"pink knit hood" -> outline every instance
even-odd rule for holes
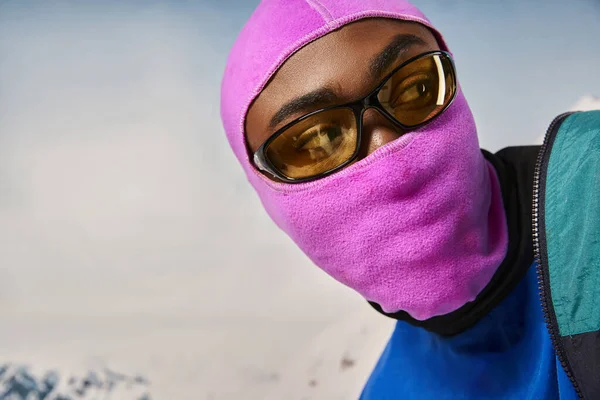
[[[481,155],[474,120],[463,93],[459,90],[452,105],[434,121],[387,144],[366,157],[337,173],[315,181],[297,184],[276,183],[258,172],[251,162],[245,143],[244,122],[250,105],[280,66],[301,47],[355,20],[372,17],[384,17],[421,23],[435,32],[442,49],[448,50],[443,38],[417,8],[404,0],[263,0],[244,28],[230,53],[222,85],[221,112],[224,128],[232,148],[270,216],[320,268],[387,312],[405,311],[419,321],[449,313],[474,300],[488,283],[506,254],[508,236],[499,183],[494,170]]]

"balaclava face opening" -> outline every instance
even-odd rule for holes
[[[278,68],[299,48],[359,18],[382,17],[417,22],[429,27],[436,34],[441,47],[447,51],[443,38],[414,6],[402,0],[265,0],[259,6],[241,33],[230,54],[222,86],[221,114],[228,140],[268,213],[277,225],[289,235],[317,266],[389,313],[404,311],[419,321],[455,311],[475,298],[489,282],[506,254],[508,238],[499,184],[493,168],[480,153],[475,124],[471,112],[460,88],[452,105],[434,121],[415,131],[407,133],[338,173],[315,181],[299,184],[276,183],[260,173],[251,163],[245,143],[244,120],[249,107]]]

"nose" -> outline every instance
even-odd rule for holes
[[[386,144],[399,138],[404,133],[398,128],[386,117],[379,111],[373,108],[370,108],[363,113],[363,123],[361,143],[360,158],[364,158]]]

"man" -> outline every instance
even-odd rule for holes
[[[595,300],[600,280],[600,172],[600,114],[591,112],[560,116],[549,129],[544,147],[507,148],[495,155],[480,150],[474,120],[462,91],[452,57],[442,36],[419,10],[404,0],[263,0],[241,33],[230,55],[222,85],[222,119],[230,144],[270,216],[322,270],[363,295],[377,311],[400,322],[361,396],[365,399],[543,399],[600,398],[600,310]]]

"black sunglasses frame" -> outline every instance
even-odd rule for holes
[[[368,109],[373,108],[380,112],[396,126],[404,131],[413,130],[423,126],[433,121],[445,111],[452,103],[456,96],[458,86],[457,81],[455,64],[451,54],[445,51],[437,50],[423,53],[412,58],[402,63],[391,72],[385,76],[375,89],[365,96],[355,101],[340,105],[330,106],[316,110],[300,117],[280,128],[261,145],[254,154],[253,159],[255,165],[259,170],[264,171],[276,178],[287,183],[301,183],[320,179],[332,174],[342,169],[351,163],[356,159],[360,152],[362,140],[363,116]],[[347,161],[332,169],[311,177],[301,178],[289,178],[279,172],[266,156],[266,150],[271,143],[278,137],[294,125],[321,112],[344,108],[352,110],[356,119],[357,138],[356,139],[357,143],[356,148],[353,154]],[[454,89],[451,98],[445,106],[435,116],[424,122],[419,124],[410,126],[403,124],[399,121],[386,110],[379,101],[378,96],[380,90],[394,74],[407,65],[417,60],[434,55],[442,55],[449,59],[451,67],[451,71],[455,82]]]

